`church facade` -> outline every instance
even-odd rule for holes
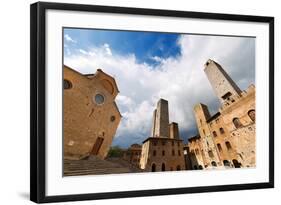
[[[112,143],[113,138],[115,135],[116,131],[121,119],[121,115],[115,102],[115,99],[119,92],[117,85],[113,77],[105,73],[100,69],[97,70],[95,74],[84,75],[74,70],[67,66],[64,66],[64,79],[63,84],[64,88],[63,93],[64,96],[63,101],[63,125],[64,131],[63,135],[64,139],[64,159],[81,159],[93,155],[97,156],[102,159],[105,158]]]
[[[208,60],[205,65],[205,69],[204,70],[215,93],[221,104],[218,112],[211,116],[207,106],[201,103],[195,105],[194,110],[195,117],[198,130],[198,135],[195,136],[188,139],[188,144],[184,146],[185,159],[188,169],[219,169],[247,167],[255,167],[256,163],[255,154],[256,150],[255,141],[256,136],[255,127],[255,89],[254,85],[250,85],[245,91],[241,91],[239,87],[235,83],[221,66],[216,62],[212,60]]]

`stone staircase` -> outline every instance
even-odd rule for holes
[[[109,158],[104,160],[99,158],[96,156],[91,156],[87,158],[82,160],[76,160],[64,159],[64,176],[70,176],[87,175],[91,175],[112,174],[127,173],[138,172],[142,172],[142,170],[132,165],[124,160],[120,158]]]
[[[131,171],[132,172],[141,172],[145,171],[141,169],[125,160],[121,158],[113,157],[115,158],[111,157],[113,158],[107,158],[106,160],[110,162],[118,164],[123,167],[128,167]]]

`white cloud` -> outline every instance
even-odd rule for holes
[[[104,44],[103,46],[107,54],[111,56],[112,54],[110,47],[108,44]]]
[[[254,64],[255,60],[254,55],[255,48],[254,39],[231,37],[223,37],[192,35],[184,35],[177,41],[182,51],[180,56],[163,59],[159,57],[155,56],[155,60],[161,60],[161,64],[154,66],[143,63],[137,63],[136,58],[133,53],[125,56],[112,53],[109,45],[105,44],[101,47],[92,48],[87,51],[80,49],[80,51],[65,58],[65,64],[83,73],[94,73],[97,68],[101,68],[110,75],[114,76],[118,85],[120,92],[116,100],[123,118],[117,131],[116,140],[128,145],[136,142],[139,143],[149,136],[152,118],[152,113],[156,106],[156,102],[161,98],[167,99],[169,103],[170,121],[178,122],[181,132],[185,131],[194,130],[195,124],[193,113],[193,109],[194,105],[200,102],[208,105],[211,111],[216,111],[218,106],[218,102],[203,70],[204,63],[210,58],[215,60],[221,64],[242,89],[246,89],[249,83],[254,83]],[[185,138],[191,136],[181,136]]]
[[[68,34],[65,34],[64,37],[65,40],[72,43],[76,43],[76,41],[71,38]]]
[[[90,54],[86,51],[82,49],[79,49],[79,52],[85,55],[86,55]]]
[[[160,63],[164,60],[158,56],[154,56],[150,58],[156,62],[160,62]]]

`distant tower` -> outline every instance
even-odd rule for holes
[[[179,131],[178,124],[174,122],[173,122],[169,124],[170,134],[170,138],[173,139],[179,139]]]
[[[210,118],[210,114],[207,106],[201,103],[198,103],[194,108],[194,112],[196,121],[200,136],[205,136],[209,134],[209,129],[207,123],[206,123],[209,118]]]
[[[234,99],[240,96],[241,96],[241,91],[240,89],[225,71],[218,63],[214,61],[209,59],[206,63],[205,65],[205,69],[204,70],[214,91],[222,104],[227,104],[231,103],[235,101]]]
[[[163,99],[160,99],[157,104],[157,109],[154,111],[153,116],[152,135],[152,137],[169,137],[169,116],[168,105],[168,101]]]

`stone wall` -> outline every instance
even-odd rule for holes
[[[183,149],[183,144],[182,140],[165,138],[148,138],[143,144],[141,164],[140,167],[145,170],[148,171],[167,171],[184,170],[185,168],[185,163]],[[155,166],[155,169],[153,169],[153,166]],[[164,170],[161,169],[164,168]]]
[[[255,161],[256,145],[255,140],[256,136],[255,129],[255,85],[250,85],[248,89],[242,92],[227,74],[220,65],[213,61],[209,60],[205,66],[205,71],[213,88],[221,102],[221,106],[218,112],[212,116],[210,116],[207,106],[200,103],[194,107],[194,111],[199,134],[198,136],[189,139],[187,146],[189,151],[188,155],[190,159],[192,168],[197,168],[202,164],[204,169],[222,168],[241,167],[255,167]],[[232,99],[221,99],[221,93],[232,92]]]
[[[114,79],[100,70],[99,70],[93,75],[83,75],[64,65],[64,84],[63,115],[64,156],[65,158],[78,159],[91,154],[97,155],[102,158],[106,157],[117,128],[121,119],[121,116],[114,100],[118,92],[117,86]]]

